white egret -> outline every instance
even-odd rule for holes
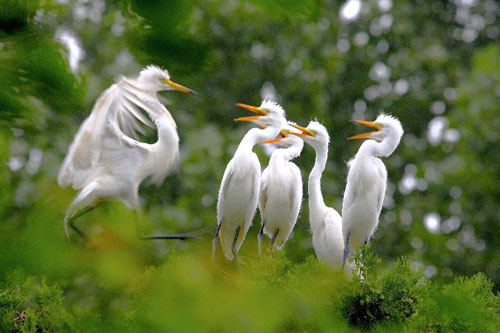
[[[268,167],[263,171],[261,179],[259,207],[262,223],[261,228],[258,234],[258,247],[259,255],[261,252],[261,239],[264,234],[270,237],[273,248],[281,249],[287,240],[295,225],[300,210],[302,199],[302,180],[300,169],[290,160],[299,156],[303,148],[303,140],[295,136],[289,136],[291,128],[290,126],[281,130],[279,138],[265,141],[263,144],[274,143],[279,144],[278,148],[274,150],[271,156]]]
[[[84,233],[74,225],[74,220],[96,206],[104,198],[116,198],[130,208],[139,211],[138,187],[145,178],[150,177],[153,184],[160,185],[177,162],[179,153],[179,140],[175,122],[168,110],[158,101],[157,92],[165,90],[176,90],[187,93],[195,92],[190,89],[171,81],[168,71],[152,65],[142,70],[137,79],[122,78],[101,94],[88,118],[83,122],[70,147],[58,175],[58,183],[63,187],[71,185],[75,189],[79,191],[67,210],[64,219],[65,232],[68,236],[68,225],[84,238]],[[157,141],[151,144],[138,141],[139,134],[145,134],[146,126],[157,130]]]
[[[387,171],[383,163],[378,157],[387,157],[391,155],[398,145],[403,134],[403,129],[399,120],[389,115],[380,114],[374,122],[356,120],[356,122],[374,129],[374,131],[357,135],[348,139],[371,139],[364,142],[359,149],[355,157],[348,164],[349,168],[346,189],[344,195],[342,211],[345,248],[343,260],[344,264],[350,252],[358,242],[368,243],[377,226],[385,194],[387,178]]]
[[[228,164],[224,173],[219,193],[217,207],[217,229],[213,242],[212,258],[214,258],[218,239],[220,236],[221,247],[226,258],[231,261],[235,256],[238,260],[237,254],[251,225],[258,203],[261,173],[261,167],[258,157],[252,150],[254,146],[260,142],[276,137],[286,122],[283,108],[275,103],[266,100],[258,107],[242,104],[237,105],[257,114],[257,116],[243,117],[234,120],[239,121],[250,121],[266,128],[256,128],[250,129],[243,138],[233,157]]]
[[[331,267],[335,269],[340,268],[342,264],[344,245],[344,241],[342,233],[342,219],[338,212],[325,204],[321,190],[321,177],[326,165],[328,155],[329,135],[325,127],[317,121],[311,121],[306,128],[296,125],[291,125],[302,131],[302,136],[305,142],[315,149],[316,155],[314,166],[309,176],[308,190],[309,200],[309,217],[311,228],[313,235],[313,244],[317,257]]]

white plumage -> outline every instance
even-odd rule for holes
[[[256,107],[243,104],[238,105],[258,114],[257,116],[236,118],[240,121],[251,121],[261,126],[267,126],[263,129],[253,128],[246,133],[231,160],[228,164],[224,173],[219,193],[217,207],[217,219],[218,227],[213,242],[213,250],[212,257],[214,257],[219,236],[223,253],[228,260],[232,260],[237,254],[251,225],[257,207],[260,186],[261,168],[257,155],[252,150],[255,145],[262,141],[274,138],[279,132],[285,122],[284,110],[277,104],[265,100],[260,107]]]
[[[185,92],[193,92],[192,90],[172,82],[168,72],[156,66],[149,66],[142,70],[137,79],[122,78],[102,93],[97,100],[90,116],[83,122],[70,147],[58,174],[58,183],[63,187],[71,185],[75,190],[80,190],[68,208],[64,219],[66,228],[68,224],[83,236],[82,232],[73,225],[73,220],[95,205],[98,199],[114,197],[135,210],[139,209],[138,187],[145,178],[150,177],[152,182],[158,185],[162,183],[165,177],[177,163],[179,151],[179,139],[176,129],[176,124],[170,113],[158,100],[157,92],[174,89]],[[158,140],[151,144],[138,141],[139,134],[144,134],[147,127],[157,130]]]
[[[342,261],[344,246],[344,241],[342,233],[342,218],[336,210],[325,205],[321,190],[321,177],[326,165],[328,154],[329,136],[325,127],[317,121],[311,121],[306,128],[295,125],[293,126],[300,130],[304,133],[301,135],[306,143],[313,147],[316,153],[315,164],[309,176],[308,188],[309,202],[309,217],[313,238],[313,244],[315,252],[318,258],[334,269],[342,267]]]
[[[287,240],[295,225],[300,210],[302,198],[302,180],[300,169],[290,160],[299,156],[303,148],[303,140],[295,136],[288,135],[289,131],[294,128],[289,126],[280,132],[281,138],[269,141],[277,143],[278,148],[274,150],[271,156],[268,167],[262,173],[261,181],[259,207],[262,224],[258,237],[258,241],[259,255],[261,251],[261,239],[264,234],[271,238],[273,247],[281,249]]]
[[[387,179],[387,172],[383,162],[377,157],[389,157],[398,145],[403,134],[403,130],[399,120],[389,115],[381,114],[374,122],[362,121],[356,122],[371,127],[374,131],[351,137],[350,139],[360,139],[365,138],[372,139],[366,141],[362,144],[353,160],[348,163],[349,168],[346,189],[344,195],[342,211],[343,221],[343,229],[345,245],[344,262],[358,243],[363,242],[368,243],[377,226],[384,199]]]

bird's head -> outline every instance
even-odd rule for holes
[[[398,143],[401,138],[403,134],[403,129],[401,124],[399,120],[393,116],[384,114],[380,114],[374,122],[370,121],[354,120],[358,123],[369,127],[373,129],[373,131],[368,132],[353,136],[347,139],[372,139],[377,141],[381,141],[388,137],[394,138]]]
[[[257,114],[256,116],[240,117],[235,119],[235,121],[249,121],[263,127],[271,126],[275,126],[286,127],[285,111],[279,104],[272,102],[268,100],[264,100],[259,107],[252,106],[247,104],[238,103],[236,105]]]
[[[303,145],[303,140],[298,137],[303,135],[301,133],[297,133],[296,127],[292,126],[297,124],[289,121],[286,127],[282,128],[277,138],[268,140],[261,142],[261,144],[274,144],[281,148],[287,148],[293,146],[301,146],[301,150]]]
[[[197,93],[191,89],[174,82],[170,80],[170,76],[168,71],[159,67],[155,65],[149,65],[142,70],[138,78],[138,82],[142,87],[143,89],[153,91],[155,92],[167,90],[177,90],[186,93]]]
[[[321,147],[328,146],[330,139],[327,129],[322,124],[314,120],[309,123],[307,127],[303,127],[295,124],[291,124],[291,126],[301,131],[301,133],[290,133],[293,135],[301,137],[308,144],[315,148],[319,148]]]

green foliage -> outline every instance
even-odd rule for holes
[[[140,61],[146,63],[153,63],[166,66],[172,70],[172,64],[178,64],[180,68],[173,67],[174,70],[194,70],[203,61],[204,55],[204,51],[200,44],[185,31],[189,28],[186,23],[193,10],[193,3],[189,1],[178,0],[162,1],[143,1],[131,0],[123,2],[124,12],[129,14],[133,19],[137,19],[139,14],[141,19],[137,21],[131,20],[129,24],[137,24],[133,29],[129,29],[126,36],[129,42],[129,47],[135,51]],[[165,52],[168,48],[171,52]],[[129,11],[131,8],[133,12]]]
[[[380,279],[381,290],[384,297],[384,311],[387,319],[394,322],[401,323],[414,314],[418,303],[417,298],[417,292],[422,287],[418,284],[422,279],[422,273],[413,270],[409,261],[405,258],[401,258],[396,260],[393,268],[385,273]]]
[[[343,310],[349,322],[356,326],[367,328],[383,321],[387,321],[397,323],[402,323],[415,312],[416,305],[418,304],[416,295],[417,285],[423,274],[412,271],[410,264],[407,259],[402,258],[397,260],[393,268],[379,277],[374,272],[375,266],[380,263],[380,258],[371,251],[371,244],[366,245],[361,245],[355,254],[353,264],[353,271],[355,275],[353,279],[353,288],[348,292],[344,298]]]
[[[2,31],[11,33],[12,32],[25,27],[28,23],[28,19],[30,19],[35,13],[40,1],[38,0],[3,0],[0,7],[0,36],[2,35]]]
[[[500,297],[492,292],[492,283],[482,274],[480,273],[470,278],[458,278],[452,283],[445,286],[434,283],[429,283],[427,288],[420,290],[420,295],[416,314],[413,321],[409,326],[411,330],[431,332],[498,332],[500,325]]]
[[[448,285],[437,283],[420,283],[421,272],[414,272],[407,260],[400,259],[387,271],[378,274],[375,266],[365,265],[367,277],[349,279],[342,271],[333,271],[311,255],[303,263],[292,263],[282,251],[270,256],[242,258],[244,264],[228,263],[222,260],[211,261],[206,244],[200,244],[181,254],[172,254],[163,265],[145,266],[125,255],[136,251],[122,248],[118,240],[111,244],[95,238],[92,248],[79,247],[80,267],[73,267],[66,273],[74,277],[74,282],[58,279],[68,290],[63,298],[61,289],[54,284],[32,277],[26,278],[26,272],[18,271],[8,276],[0,288],[0,329],[7,332],[15,330],[12,320],[25,311],[25,321],[16,321],[19,328],[25,331],[35,331],[37,327],[50,331],[152,331],[229,332],[237,329],[244,332],[256,331],[273,332],[320,331],[351,332],[359,329],[377,331],[463,331],[494,332],[500,328],[499,313],[500,297],[491,292],[492,284],[483,274],[469,279],[459,279]],[[361,250],[365,258],[376,258],[367,248]]]
[[[9,276],[0,286],[0,330],[3,332],[67,332],[74,329],[72,316],[66,310],[63,304],[62,290],[58,287],[54,285],[48,285],[44,279],[41,280],[34,277],[25,277],[22,271],[16,271]]]
[[[374,269],[381,261],[380,257],[373,253],[371,249],[372,245],[370,243],[366,244],[361,244],[361,242],[355,252],[353,260],[353,265],[355,274],[355,279],[360,283],[374,274]]]

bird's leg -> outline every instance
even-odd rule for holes
[[[264,232],[265,225],[265,221],[264,220],[258,234],[258,254],[260,257],[261,253],[261,245],[262,239]]]
[[[169,234],[158,235],[144,236],[140,236],[141,239],[146,240],[155,240],[164,239],[181,240],[185,240],[195,238],[199,238],[199,237],[198,233],[194,232],[187,232],[189,233]]]
[[[192,232],[173,234],[154,235],[146,236],[142,235],[139,233],[139,229],[137,223],[138,223],[136,218],[136,227],[137,233],[139,238],[143,240],[157,240],[162,239],[181,240],[185,240],[195,238],[199,238],[199,232]],[[140,212],[140,210],[136,210],[136,212]]]
[[[70,218],[67,222],[66,220],[67,225],[68,225],[87,242],[88,239],[85,233],[79,228],[75,225],[74,224],[74,218]],[[68,229],[67,231],[67,226],[65,226],[65,230],[68,241],[70,241],[69,234]]]
[[[274,246],[277,236],[279,233],[280,229],[278,228],[277,228],[274,233],[271,241],[271,247],[274,248]]]
[[[238,255],[236,249],[237,240],[240,232],[241,226],[238,226],[236,230],[235,234],[231,248],[231,250],[233,254],[236,259],[236,260],[239,264],[239,260]]]
[[[95,204],[78,210],[70,215],[66,215],[64,219],[64,227],[66,235],[68,239],[69,242],[70,240],[68,228],[68,225],[78,234],[85,240],[87,240],[87,237],[85,233],[73,223],[78,218],[87,213],[97,208],[98,204]]]
[[[221,223],[218,224],[216,232],[214,238],[212,242],[212,261],[215,260],[216,249],[217,247],[217,243],[219,236],[220,231],[222,223],[222,220]]]
[[[342,267],[345,267],[345,265],[349,252],[349,248],[350,236],[351,232],[350,229],[347,233],[346,241],[344,245],[343,263]]]
[[[274,233],[271,241],[271,245],[274,245],[275,241],[280,230],[281,229],[277,228]]]

